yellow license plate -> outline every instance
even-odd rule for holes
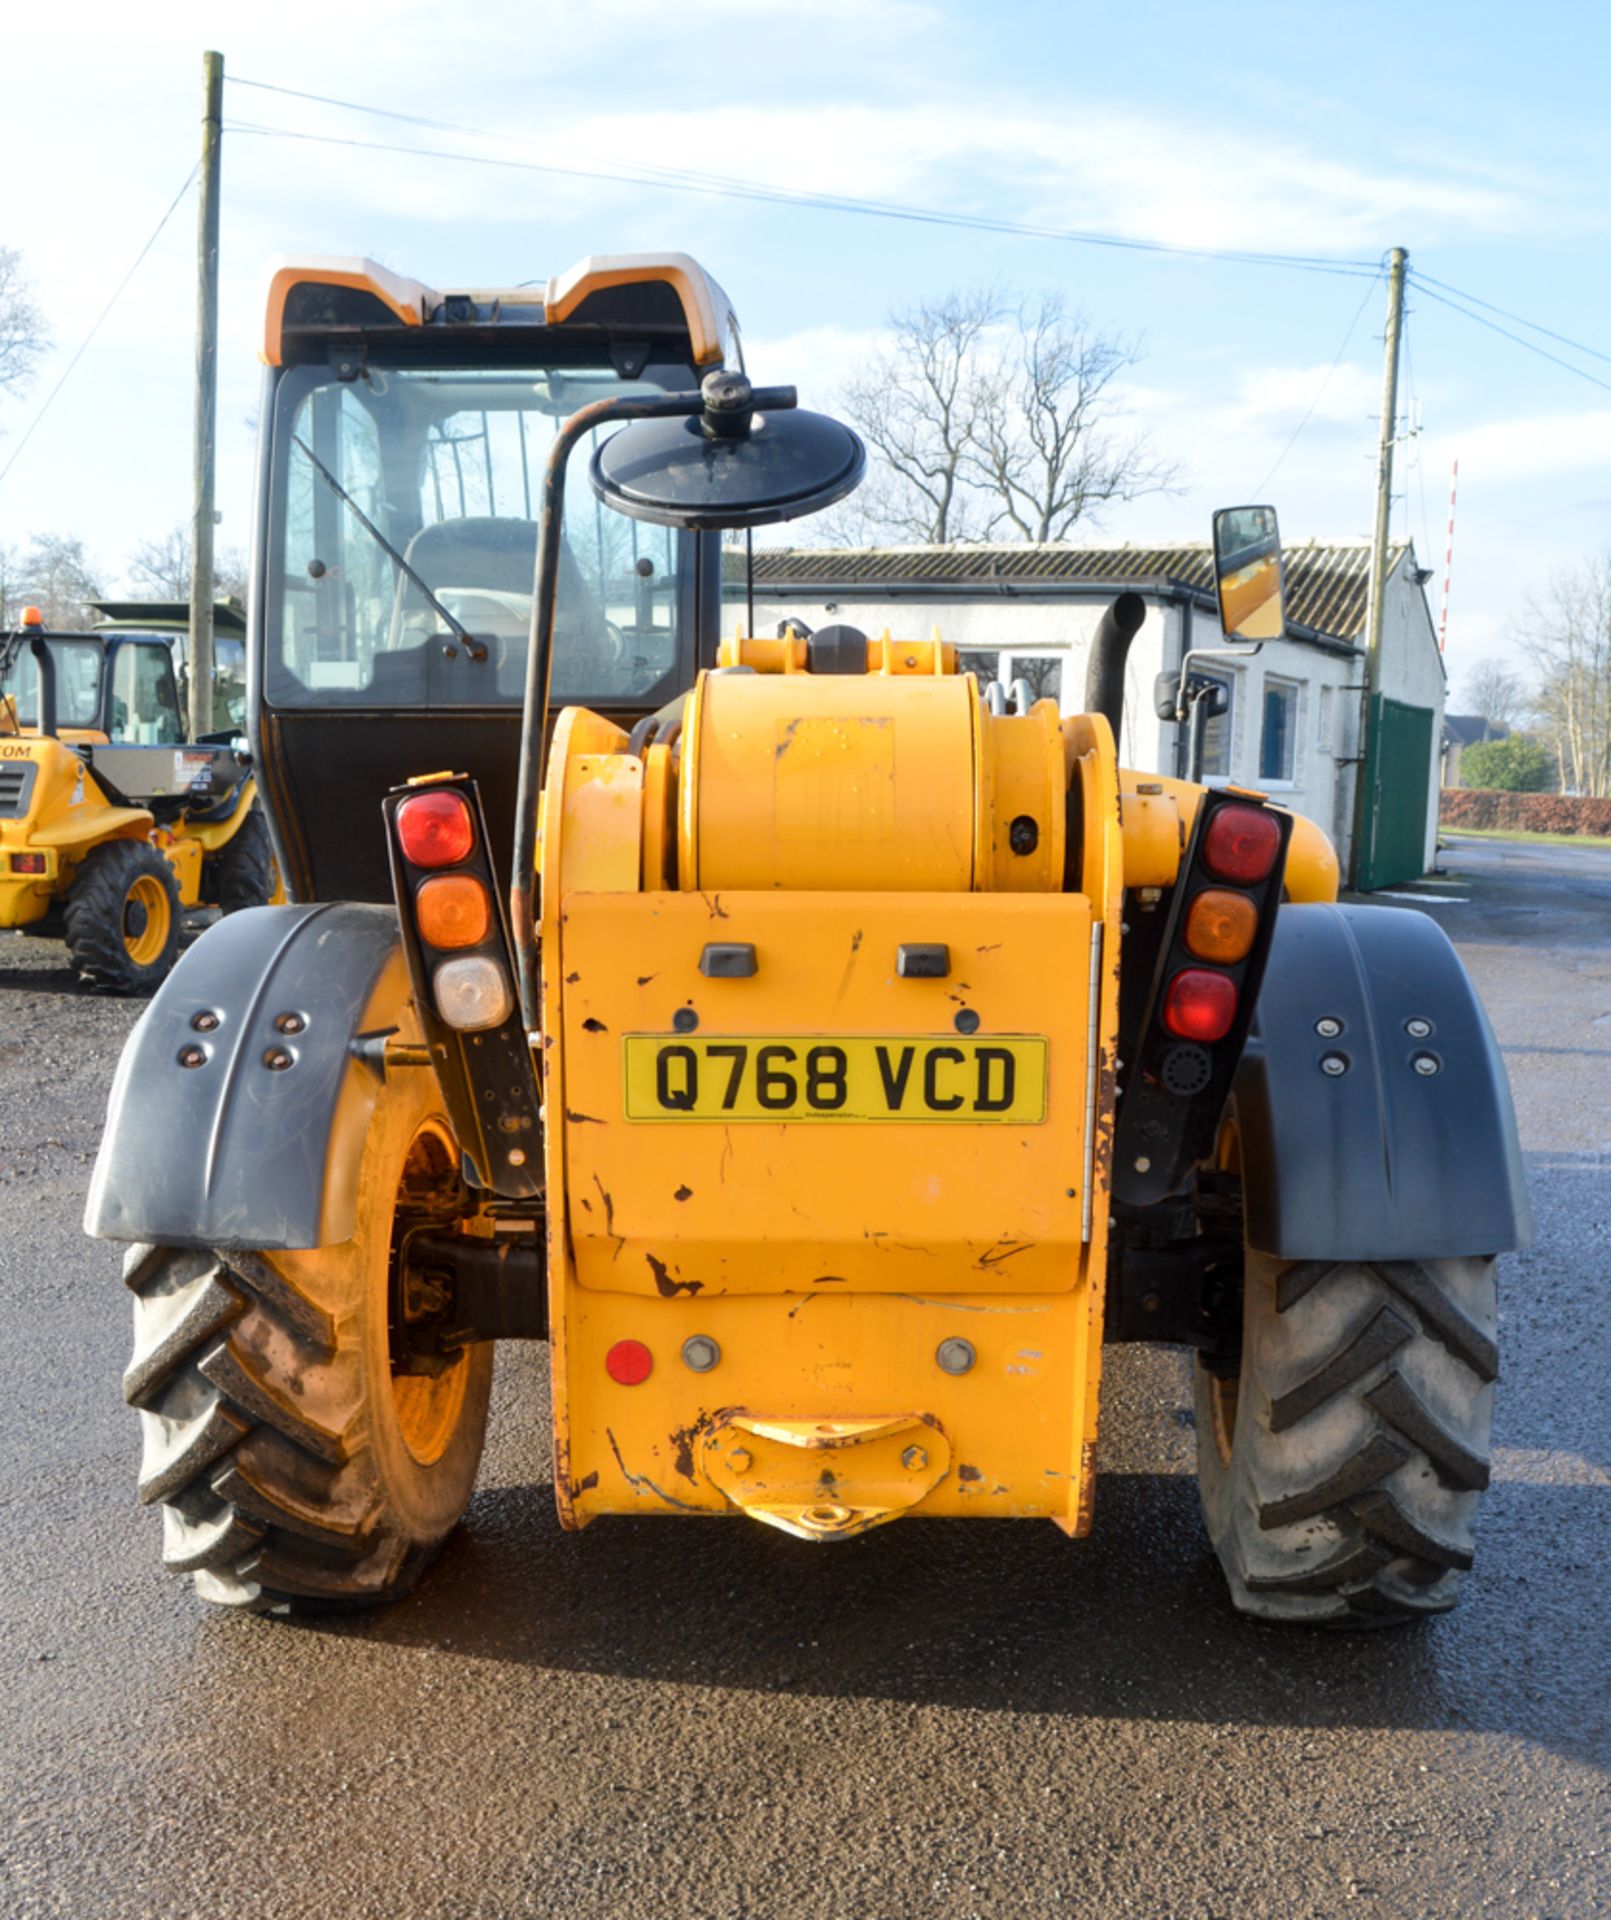
[[[788,1122],[829,1121],[1041,1124],[1046,1118],[1048,1041],[1043,1037],[915,1036],[703,1036],[627,1035],[624,1039],[625,1117],[635,1121]]]

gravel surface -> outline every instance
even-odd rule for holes
[[[1458,1614],[1405,1631],[1337,1637],[1262,1627],[1231,1613],[1195,1507],[1187,1375],[1178,1356],[1128,1348],[1110,1356],[1095,1535],[1077,1545],[1044,1528],[907,1522],[821,1552],[755,1526],[607,1520],[579,1537],[558,1531],[548,1481],[543,1351],[510,1347],[501,1354],[492,1438],[469,1518],[416,1598],[378,1616],[298,1626],[208,1612],[158,1567],[158,1519],[133,1503],[138,1430],[118,1391],[130,1319],[116,1249],[83,1239],[79,1219],[113,1065],[138,1008],[77,989],[59,946],[0,938],[0,1187],[15,1225],[0,1244],[0,1369],[7,1473],[0,1621],[8,1735],[0,1745],[0,1912],[11,1916],[502,1920],[520,1915],[856,1920],[1069,1914],[1280,1920],[1362,1913],[1574,1920],[1611,1912],[1611,1412],[1611,1158],[1605,1089],[1611,1050],[1611,852],[1476,841],[1450,845],[1447,884],[1421,890],[1479,980],[1514,1078],[1537,1220],[1533,1249],[1505,1264],[1497,1467],[1476,1568]]]

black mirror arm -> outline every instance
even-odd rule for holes
[[[603,399],[583,408],[562,424],[551,446],[545,468],[539,507],[539,532],[527,660],[509,901],[523,1023],[533,1045],[542,1025],[538,971],[536,853],[538,806],[546,775],[554,624],[561,547],[565,476],[571,453],[585,436],[599,428],[628,420],[703,415],[713,436],[744,433],[754,412],[794,409],[798,401],[793,387],[751,389],[742,381],[731,383],[732,399],[723,407],[726,391],[708,375],[705,390]]]

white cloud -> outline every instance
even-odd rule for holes
[[[1452,459],[1459,458],[1463,478],[1493,485],[1557,474],[1597,471],[1611,479],[1611,408],[1535,415],[1487,422],[1431,438],[1426,455],[1429,465],[1447,471]]]

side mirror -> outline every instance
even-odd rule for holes
[[[1275,508],[1262,505],[1220,509],[1213,516],[1214,565],[1222,628],[1228,639],[1258,642],[1280,638],[1285,628],[1283,562]]]
[[[698,530],[754,528],[813,513],[846,496],[864,477],[866,449],[857,435],[831,417],[796,409],[793,388],[754,389],[742,374],[720,369],[703,380],[700,406],[685,407],[679,417],[638,418],[599,447],[589,470],[594,493],[608,506],[638,520]]]

